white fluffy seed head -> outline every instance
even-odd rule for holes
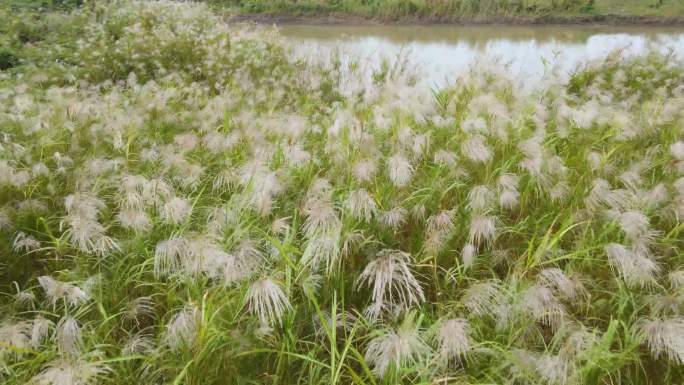
[[[164,342],[171,350],[176,351],[185,346],[190,346],[195,342],[202,320],[202,316],[200,311],[195,305],[187,305],[173,316],[167,324],[163,339]]]
[[[399,154],[395,154],[387,160],[387,169],[389,177],[392,182],[395,186],[399,188],[404,187],[409,183],[413,175],[414,171],[413,167],[408,160],[403,155]]]
[[[377,173],[378,167],[375,161],[371,159],[365,159],[367,160],[362,160],[354,164],[352,171],[352,173],[357,183],[371,182]]]
[[[491,244],[494,240],[496,236],[496,218],[492,216],[480,215],[476,215],[471,222],[469,232],[469,243],[476,245]]]
[[[519,199],[520,195],[518,191],[512,190],[505,190],[500,193],[499,198],[499,204],[501,208],[508,210],[512,210],[517,207],[519,203]]]
[[[405,309],[412,305],[418,305],[425,299],[422,287],[411,271],[410,266],[412,259],[410,254],[397,250],[384,249],[380,251],[377,255],[364,269],[357,279],[357,286],[361,285],[365,283],[372,288],[372,299],[376,309],[386,306],[398,306]]]
[[[443,321],[438,331],[437,335],[439,347],[439,353],[441,358],[447,361],[452,360],[460,362],[472,348],[472,343],[470,337],[470,327],[467,320],[458,318],[460,319],[451,319]]]
[[[449,233],[455,229],[455,226],[453,222],[453,210],[443,210],[429,217],[427,221],[427,233]]]
[[[476,135],[464,141],[461,147],[462,155],[473,162],[478,162],[485,163],[490,161],[493,155],[490,149],[485,142],[484,138],[478,135]]]
[[[249,312],[257,316],[262,325],[277,325],[281,324],[283,315],[290,307],[290,302],[285,294],[279,284],[269,278],[265,278],[251,284],[246,295],[246,300]]]
[[[418,326],[414,324],[412,317],[408,316],[406,318],[397,330],[386,330],[380,335],[369,342],[365,355],[365,359],[373,366],[373,372],[380,377],[384,376],[388,369],[398,369],[402,367],[410,365],[418,361],[420,357],[430,350],[423,340]]]
[[[487,281],[476,283],[466,289],[461,300],[462,304],[468,309],[470,313],[478,317],[490,314],[494,311],[496,305],[499,301],[501,296],[500,291],[500,285],[494,281]]]
[[[462,260],[465,268],[469,268],[473,266],[475,262],[475,258],[477,257],[477,247],[471,243],[467,243],[463,248],[461,255]]]
[[[660,270],[657,264],[646,255],[641,252],[616,243],[612,243],[605,246],[605,251],[611,265],[625,281],[628,285],[635,286],[643,286],[652,283],[655,275]]]
[[[671,319],[642,319],[637,323],[638,331],[638,335],[642,342],[646,343],[652,354],[655,359],[665,356],[666,358],[679,364],[684,363],[684,319],[680,318],[673,318]]]
[[[684,161],[684,141],[678,141],[670,146],[670,154],[676,159],[680,161]]]
[[[382,225],[392,229],[397,230],[403,226],[406,222],[406,218],[408,215],[408,211],[402,207],[396,207],[389,210],[385,211],[381,213],[378,220]]]
[[[492,207],[495,201],[495,193],[486,186],[480,185],[472,188],[468,193],[468,201],[467,208],[472,211],[478,213],[483,212]]]
[[[66,317],[61,319],[57,325],[55,336],[58,348],[63,355],[75,356],[79,354],[83,348],[83,342],[81,329],[76,320],[71,317]]]
[[[565,317],[565,308],[555,296],[551,290],[544,286],[538,284],[524,290],[521,294],[522,300],[520,304],[521,308],[527,315],[535,320],[553,328],[557,328]]]
[[[545,268],[539,274],[540,280],[547,286],[554,289],[564,297],[570,300],[576,300],[580,294],[584,292],[584,288],[580,282],[569,277],[559,268]]]
[[[189,201],[185,199],[177,197],[172,197],[169,201],[165,203],[162,209],[161,215],[163,220],[168,223],[174,225],[180,224],[186,220],[190,215],[192,211],[192,207]]]
[[[377,205],[375,201],[368,191],[362,188],[351,192],[346,202],[346,207],[354,218],[368,222],[377,212]]]

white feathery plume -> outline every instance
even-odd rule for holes
[[[274,219],[272,223],[271,222],[270,230],[272,233],[280,235],[284,235],[288,233],[290,229],[290,218],[288,217],[283,217],[285,218],[280,218]]]
[[[372,288],[372,299],[376,307],[382,307],[386,305],[396,305],[406,309],[412,305],[419,305],[425,298],[422,288],[410,269],[410,265],[412,258],[410,254],[398,250],[384,249],[377,254],[376,258],[367,264],[363,271],[359,276],[356,283],[357,287],[365,283]]]
[[[475,262],[475,258],[477,257],[477,248],[473,243],[468,243],[462,248],[461,258],[465,267],[468,268],[472,267]]]
[[[514,190],[503,190],[499,196],[499,204],[501,208],[509,210],[515,209],[519,203],[519,199],[520,195],[518,191]]]
[[[296,144],[292,145],[289,145],[284,148],[284,154],[288,164],[295,168],[304,166],[312,160],[312,155],[308,151],[304,150],[300,144]]]
[[[597,152],[593,151],[592,151],[588,153],[586,158],[590,168],[592,171],[596,171],[601,167],[602,159],[603,158],[601,154]]]
[[[264,255],[253,241],[248,239],[243,239],[238,245],[227,260],[224,267],[224,274],[223,278],[226,284],[230,284],[247,278],[255,272],[264,259]]]
[[[461,146],[461,150],[464,156],[468,159],[474,162],[478,162],[485,163],[492,159],[492,153],[490,149],[485,142],[485,140],[482,136],[476,135],[464,141]]]
[[[468,192],[468,201],[467,208],[474,212],[483,212],[492,207],[495,200],[495,194],[488,187],[483,185],[475,186]]]
[[[109,368],[100,363],[90,362],[80,359],[58,359],[55,361],[50,362],[44,370],[30,380],[32,384],[41,385],[90,385],[98,382],[97,379],[109,371]]]
[[[371,159],[367,159],[358,162],[354,164],[352,171],[353,175],[357,183],[370,182],[374,178],[376,174],[378,169],[377,165],[375,161]]]
[[[553,267],[555,268],[547,268],[542,270],[539,274],[540,280],[547,286],[556,290],[564,297],[570,300],[574,300],[578,298],[578,296],[584,292],[584,288],[580,282],[572,279],[565,274],[561,269]]]
[[[679,142],[673,143],[670,147],[670,154],[676,159],[680,161],[684,161],[684,141],[677,141]]]
[[[414,172],[414,168],[410,163],[403,155],[399,154],[395,154],[387,160],[387,168],[389,177],[392,182],[395,186],[399,188],[404,187],[409,183],[412,177]]]
[[[426,214],[427,210],[424,204],[415,204],[411,209],[410,213],[412,218],[417,221],[421,221],[425,219]]]
[[[570,380],[574,370],[574,364],[563,357],[547,353],[546,353],[539,356],[535,361],[535,370],[538,375],[543,381],[544,384],[555,385],[566,385]]]
[[[629,285],[638,286],[643,286],[653,282],[654,276],[660,270],[657,264],[652,260],[640,252],[636,252],[628,247],[616,243],[612,243],[605,246],[605,251],[608,257],[610,264],[617,270],[619,274]]]
[[[373,366],[373,371],[378,377],[383,377],[390,368],[398,369],[405,366],[413,364],[419,360],[419,358],[430,350],[423,340],[418,326],[414,324],[412,317],[407,316],[403,322],[397,330],[384,330],[381,335],[374,338],[369,342],[365,355],[365,360]]]
[[[493,216],[481,215],[477,215],[472,218],[469,230],[469,243],[476,245],[481,245],[485,243],[489,244],[493,242],[496,236],[496,218]]]
[[[670,282],[671,287],[674,289],[679,289],[679,288],[684,286],[684,270],[675,270],[677,271],[673,271],[668,274],[668,278]]]
[[[510,173],[506,173],[501,175],[498,179],[498,184],[501,190],[517,191],[519,183],[519,177],[515,174]]]
[[[429,217],[427,221],[427,233],[449,233],[455,229],[452,216],[453,216],[453,210],[443,210]]]
[[[100,199],[94,195],[89,193],[79,192],[69,195],[65,198],[65,206],[68,214],[94,220],[98,217],[100,210],[106,207],[105,203]]]
[[[199,309],[193,305],[187,305],[173,316],[168,323],[163,338],[164,343],[175,352],[185,346],[191,346],[196,340],[202,320],[202,316]]]
[[[429,146],[429,140],[427,135],[423,134],[417,134],[413,136],[411,151],[415,159],[421,159],[427,150]]]
[[[439,150],[435,152],[433,162],[438,165],[444,166],[450,168],[457,166],[457,155],[452,152],[444,150]]]
[[[29,252],[38,249],[40,246],[40,242],[36,240],[33,236],[20,231],[15,237],[12,245],[12,249],[16,252]]]
[[[65,233],[66,237],[71,243],[84,252],[92,253],[103,255],[110,251],[118,248],[116,242],[105,234],[105,228],[97,220],[100,210],[105,207],[104,201],[89,193],[78,192],[65,198],[65,206],[67,211],[67,215],[60,225],[60,229],[65,223],[69,227]]]
[[[31,332],[32,326],[31,322],[23,320],[10,320],[12,319],[3,321],[0,325],[0,359],[7,353],[12,353],[19,354],[18,350],[26,349],[31,346]],[[15,347],[16,350],[10,349]]]
[[[185,221],[190,215],[192,211],[192,206],[187,199],[176,197],[174,197],[164,204],[161,212],[161,216],[163,220],[169,224],[176,225],[181,223]]]
[[[279,284],[269,278],[266,278],[253,282],[250,286],[245,297],[248,307],[249,312],[257,316],[262,325],[281,325],[283,314],[290,309],[290,302],[285,294]]]
[[[53,324],[51,321],[41,316],[37,316],[32,322],[31,334],[31,346],[35,349],[39,348],[44,340],[47,338],[50,328]]]
[[[307,199],[303,206],[302,211],[306,218],[303,227],[305,234],[310,237],[319,232],[324,232],[336,229],[341,226],[341,221],[330,199],[326,197],[312,197]]]
[[[327,272],[331,272],[338,266],[339,258],[341,254],[341,227],[329,229],[323,231],[319,231],[309,236],[301,260],[305,265],[309,266],[315,271],[320,265],[324,266]]]
[[[654,358],[657,359],[663,356],[670,360],[680,364],[684,363],[684,319],[680,318],[672,318],[670,319],[642,319],[637,322],[638,331],[638,335],[641,341],[647,344]]]
[[[45,292],[46,296],[51,302],[54,307],[59,300],[63,300],[65,304],[72,306],[78,306],[87,301],[89,297],[87,293],[79,287],[68,283],[59,281],[48,276],[42,276],[38,278],[39,283]]]
[[[82,251],[99,255],[104,255],[109,252],[114,250],[118,250],[118,245],[115,240],[107,236],[105,227],[97,221],[76,215],[68,215],[60,225],[67,224],[69,228],[64,233],[68,241]]]
[[[135,322],[138,325],[140,325],[140,320],[146,318],[150,318],[154,316],[154,302],[152,298],[148,296],[142,296],[144,297],[139,297],[129,302],[123,314],[123,319]]]
[[[650,222],[648,217],[642,213],[637,211],[627,211],[619,215],[617,219],[619,225],[629,239],[634,243],[649,243],[657,234],[657,232],[650,230]]]
[[[152,225],[152,224],[148,216],[144,211],[132,208],[125,208],[120,211],[117,215],[117,219],[121,226],[125,228],[140,232],[148,230]]]
[[[154,262],[154,275],[159,278],[178,271],[180,269],[182,262],[188,254],[188,241],[182,237],[175,237],[168,240],[162,241],[158,243],[155,249]]]
[[[30,305],[34,303],[36,298],[34,293],[30,290],[22,290],[24,291],[19,291],[14,295],[14,299],[17,304],[20,305],[25,306]]]
[[[525,289],[522,293],[520,307],[525,312],[532,318],[540,322],[545,325],[555,328],[561,323],[565,316],[565,308],[558,300],[550,289],[544,286],[538,284]]]
[[[408,214],[408,211],[402,207],[396,207],[389,210],[380,213],[378,221],[383,225],[396,231],[403,226],[406,222],[406,218]]]
[[[151,335],[147,334],[143,331],[135,334],[128,339],[122,349],[122,354],[125,356],[138,355],[152,352],[155,348],[155,344],[153,340]]]
[[[466,289],[461,300],[462,304],[468,309],[471,314],[480,317],[492,313],[501,296],[500,289],[500,285],[494,281],[477,282]]]
[[[470,327],[467,320],[458,318],[460,319],[451,319],[443,321],[437,333],[438,342],[440,351],[440,357],[446,361],[452,360],[460,362],[472,348],[472,343],[470,337]]]
[[[564,181],[560,181],[553,186],[549,191],[549,195],[553,202],[561,202],[569,195],[570,191],[570,186]]]
[[[83,342],[81,329],[76,320],[71,317],[63,317],[56,326],[55,339],[61,353],[67,355],[76,356],[83,350]]]
[[[269,215],[273,207],[274,198],[284,190],[276,172],[272,172],[265,167],[261,167],[252,175],[247,187],[248,204],[252,207],[262,216]]]
[[[377,212],[377,205],[371,195],[364,189],[362,188],[351,192],[346,202],[346,207],[354,218],[368,222]]]

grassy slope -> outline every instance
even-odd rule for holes
[[[241,13],[256,13],[303,16],[309,16],[326,14],[361,17],[388,20],[406,19],[437,20],[453,20],[499,18],[503,17],[539,20],[590,20],[610,18],[620,19],[657,18],[684,18],[684,2],[677,0],[528,0],[512,1],[488,0],[327,0],[208,0],[210,4],[231,8]]]

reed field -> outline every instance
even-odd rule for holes
[[[425,88],[399,58],[373,69],[331,57],[314,60],[297,59],[276,29],[228,23],[204,3],[123,0],[87,3],[76,9],[27,9],[4,3],[0,12],[0,383],[9,385],[182,384],[482,384],[625,385],[682,384],[684,374],[684,64],[674,56],[654,53],[626,58],[619,52],[581,66],[567,78],[552,71],[535,87],[525,87],[499,63],[486,58],[444,89]]]

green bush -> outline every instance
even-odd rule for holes
[[[16,66],[19,62],[17,55],[11,49],[0,47],[0,70],[4,70],[3,71]]]

